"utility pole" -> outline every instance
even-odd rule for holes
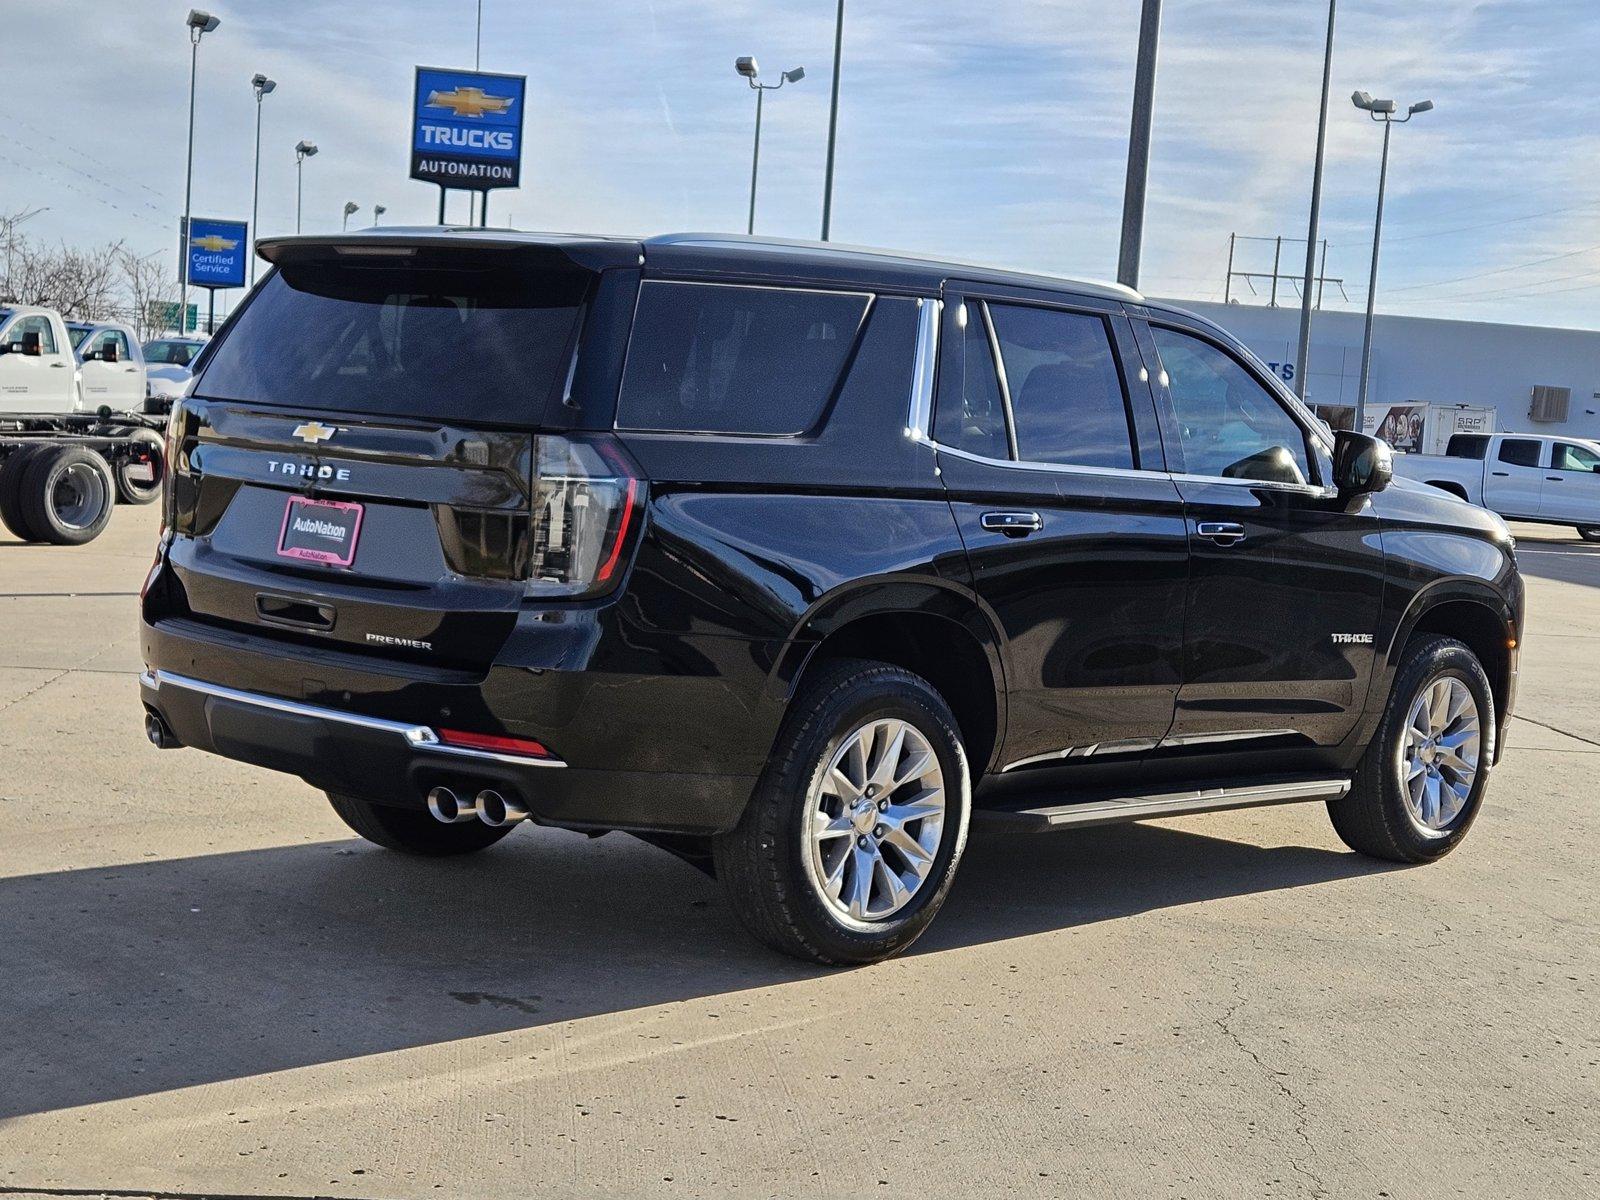
[[[1161,0],[1143,0],[1137,61],[1118,265],[1118,281],[1130,288],[1138,288],[1146,198],[1161,8]]]
[[[1310,372],[1310,344],[1313,280],[1319,231],[1320,210],[1336,12],[1336,0],[1329,0],[1329,5],[1318,128],[1309,219],[1296,364],[1296,392],[1305,402]],[[1321,283],[1318,279],[1318,293],[1320,298]]]
[[[842,41],[845,7],[845,0],[838,0],[836,18],[836,24],[828,140],[827,148],[821,238],[825,242],[830,240],[840,86],[840,79],[842,63]]]

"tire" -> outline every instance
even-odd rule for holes
[[[968,764],[954,717],[945,701],[927,681],[906,670],[879,662],[842,660],[827,664],[798,694],[779,734],[773,753],[737,828],[713,840],[714,867],[738,916],[760,942],[787,955],[829,965],[866,964],[901,953],[928,927],[946,897],[965,845],[971,803]],[[919,775],[909,775],[899,789],[876,794],[864,790],[874,746],[886,752],[900,726],[908,727],[902,750],[881,756],[897,771],[911,770],[918,751],[931,752],[933,763]],[[910,804],[930,791],[935,767],[942,783],[942,819],[908,815],[925,807]],[[845,778],[855,778],[855,805],[834,780],[833,763],[855,743],[863,747],[864,759],[844,759]],[[813,842],[813,815],[820,805],[839,809],[822,841]],[[869,883],[861,920],[845,910],[854,882],[864,877]],[[927,865],[919,881],[913,859],[898,848],[909,840],[918,845]],[[911,895],[897,907],[888,881],[891,873]],[[839,902],[828,899],[824,874],[836,872]],[[903,813],[894,831],[874,813]],[[884,866],[859,873],[856,864],[875,860]]]
[[[1441,858],[1461,842],[1479,812],[1489,781],[1496,736],[1496,715],[1489,681],[1476,655],[1457,639],[1425,634],[1409,642],[1377,734],[1365,754],[1350,793],[1327,806],[1336,831],[1349,848],[1377,858],[1404,863],[1419,863]],[[1476,767],[1459,810],[1450,815],[1449,787],[1441,786],[1435,794],[1441,798],[1432,822],[1428,821],[1426,800],[1421,819],[1408,802],[1405,780],[1415,764],[1408,763],[1408,729],[1413,708],[1433,688],[1453,694],[1452,683],[1470,697],[1478,724],[1475,755]],[[1462,783],[1447,752],[1438,757],[1443,784]],[[1460,722],[1446,727],[1446,737],[1459,736]],[[1428,789],[1427,768],[1423,767],[1422,788]],[[1433,761],[1429,748],[1421,756]]]
[[[327,797],[335,813],[358,835],[383,848],[419,856],[440,857],[471,853],[485,849],[504,838],[514,826],[493,827],[478,821],[447,825],[436,820],[423,808],[413,809],[374,803],[354,797],[328,792]]]
[[[115,485],[109,465],[97,452],[78,446],[56,445],[40,448],[30,460],[22,480],[20,502],[25,522],[38,540],[60,545],[80,545],[96,539],[110,521],[115,501]]]
[[[152,453],[153,479],[147,482],[130,478],[129,471],[135,464],[131,458],[125,458],[119,461],[114,469],[117,503],[136,505],[147,505],[160,498],[164,471],[164,443],[162,438],[151,429],[134,429],[125,432],[129,441],[146,445]]]
[[[1577,531],[1582,539],[1589,542],[1600,542],[1600,526],[1578,526]]]
[[[25,542],[36,542],[41,540],[27,520],[22,503],[22,484],[28,462],[42,449],[47,448],[42,446],[26,446],[11,453],[0,465],[0,520],[16,537]]]

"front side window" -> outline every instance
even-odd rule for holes
[[[19,345],[26,342],[31,334],[38,335],[41,355],[53,355],[57,353],[57,345],[51,322],[48,318],[38,315],[31,315],[20,318],[12,324],[5,334],[5,342]]]
[[[1305,431],[1278,400],[1233,357],[1211,343],[1174,329],[1150,326],[1165,371],[1188,474],[1304,484],[1310,479]]]
[[[990,303],[988,308],[999,346],[1009,391],[1019,459],[1032,462],[1133,470],[1136,464],[1125,396],[1106,321],[1100,316],[1030,306]]]
[[[1600,469],[1600,454],[1589,448],[1569,443],[1555,443],[1553,465],[1558,470],[1592,473]]]
[[[766,287],[649,281],[642,285],[617,410],[617,427],[643,431],[789,436],[805,433],[816,425],[837,386],[871,300],[867,294]]]
[[[1538,467],[1541,443],[1535,440],[1521,439],[1504,439],[1501,444],[1498,456],[1499,460],[1508,464],[1529,467]]]

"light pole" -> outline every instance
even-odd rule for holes
[[[759,160],[763,100],[765,90],[777,90],[787,82],[798,82],[805,76],[804,67],[797,67],[782,73],[777,84],[764,84],[759,82],[759,67],[755,57],[741,57],[736,60],[736,71],[757,94],[756,115],[747,229],[747,234],[753,234]]]
[[[187,277],[189,230],[191,215],[197,67],[198,46],[203,35],[218,29],[221,19],[203,10],[191,9],[186,19],[191,45],[191,74],[183,224],[178,263],[180,278],[179,328],[183,333],[187,308]]]
[[[373,207],[373,226],[376,227],[379,222],[379,218],[387,211],[386,206],[376,203]]]
[[[1329,8],[1312,192],[1310,206],[1297,355],[1295,361],[1296,391],[1302,401],[1306,401],[1309,375],[1311,317],[1316,248],[1319,234],[1320,209],[1336,9],[1336,0],[1329,0]]]
[[[301,233],[301,224],[303,181],[303,164],[306,158],[316,155],[319,148],[312,142],[303,139],[295,146],[297,173],[296,219],[296,234]]]
[[[1374,310],[1390,139],[1393,124],[1405,124],[1416,115],[1433,109],[1433,101],[1425,100],[1410,105],[1404,117],[1395,117],[1398,105],[1392,100],[1374,100],[1367,92],[1357,91],[1351,97],[1355,106],[1367,112],[1372,120],[1383,122],[1384,130],[1379,183],[1365,319],[1360,378],[1355,415],[1355,432],[1363,432],[1365,408],[1368,392]]]
[[[837,6],[829,123],[821,235],[821,240],[825,242],[830,239],[833,189],[842,56],[842,42],[845,6],[845,0],[838,0]]]
[[[1138,288],[1145,210],[1161,8],[1161,0],[1143,0],[1137,57],[1118,264],[1118,281],[1129,288]]]
[[[276,83],[264,74],[258,73],[251,78],[257,107],[253,184],[252,215],[250,228],[254,236],[259,237],[258,217],[259,195],[259,176],[260,164],[262,99],[276,88]],[[256,257],[253,252],[250,256],[250,286],[254,285],[256,273]]]
[[[359,210],[360,205],[353,201],[347,201],[343,207],[342,225],[341,226],[342,231],[347,231],[349,218]]]

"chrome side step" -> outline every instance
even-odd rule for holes
[[[1015,832],[1044,832],[1073,827],[1085,827],[1259,806],[1334,800],[1347,794],[1352,784],[1347,777],[1267,781],[1228,787],[1215,787],[1145,795],[1105,796],[1035,807],[1007,809],[975,809],[972,819]]]

